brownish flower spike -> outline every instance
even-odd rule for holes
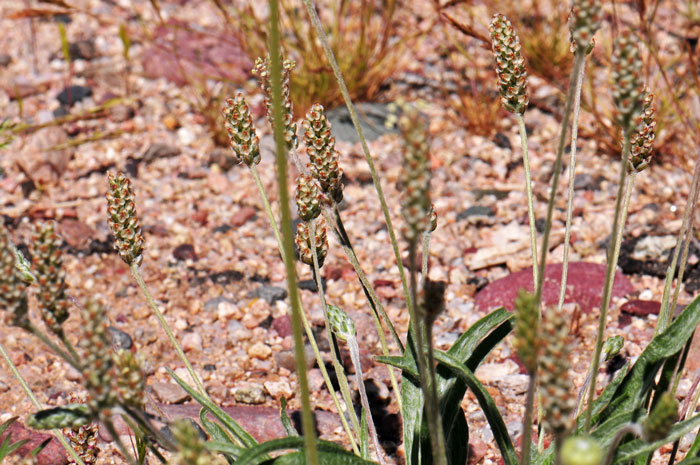
[[[36,277],[39,290],[37,297],[41,311],[41,315],[47,327],[55,334],[60,335],[62,331],[62,324],[69,316],[68,310],[70,306],[66,293],[65,273],[62,267],[62,254],[60,247],[62,240],[55,232],[54,224],[50,222],[37,225],[34,232],[32,251],[34,273]]]
[[[529,103],[527,88],[527,73],[525,67],[525,63],[520,51],[521,47],[519,38],[515,32],[510,21],[502,14],[495,14],[489,28],[492,41],[492,48],[496,62],[496,71],[502,103],[505,109],[513,113],[523,114]]]
[[[133,192],[130,180],[120,173],[115,176],[108,172],[110,188],[106,196],[108,204],[108,222],[116,240],[116,250],[127,265],[141,265],[143,257],[143,237],[141,233],[141,227],[136,212]]]
[[[615,39],[612,61],[612,72],[613,96],[618,112],[618,122],[624,130],[630,131],[634,129],[634,124],[642,109],[644,94],[644,86],[641,73],[642,65],[637,38],[629,29],[623,29]]]
[[[335,139],[331,133],[331,124],[326,118],[323,106],[315,103],[308,112],[302,124],[304,131],[304,138],[307,153],[309,157],[311,170],[321,186],[322,191],[330,197],[334,202],[338,203],[342,201],[343,195],[342,171],[339,165],[339,157],[335,147]]]
[[[408,242],[413,242],[431,227],[430,209],[432,205],[430,198],[430,184],[431,174],[429,162],[428,124],[415,108],[407,106],[403,109],[404,112],[399,119],[399,127],[402,133],[404,141],[404,160],[401,175],[401,181],[404,187],[402,199],[402,212],[405,222],[403,233]]]
[[[15,264],[16,259],[11,246],[9,235],[4,226],[0,225],[0,311],[7,312],[5,320],[7,324],[23,328],[28,330],[30,325],[28,313],[26,289],[27,285],[22,279],[21,275]]]

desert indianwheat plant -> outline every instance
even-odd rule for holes
[[[257,6],[211,2],[237,38],[266,56],[245,61],[247,83],[235,89],[202,77],[196,99],[228,138],[227,158],[240,164],[238,183],[254,181],[263,210],[268,228],[249,233],[274,245],[280,278],[287,282],[276,312],[289,314],[287,348],[291,355],[279,372],[287,378],[264,383],[279,408],[245,424],[218,402],[217,378],[237,375],[242,366],[216,378],[189,360],[203,345],[186,322],[171,315],[170,299],[192,300],[192,292],[179,293],[171,272],[160,270],[152,237],[165,228],[151,217],[160,208],[138,180],[138,162],[111,162],[89,172],[106,172],[101,210],[119,270],[110,276],[132,275],[123,296],[138,289],[142,307],[157,320],[159,350],[176,353],[176,366],[148,358],[129,342],[115,342],[109,299],[97,291],[79,299],[82,276],[71,276],[62,233],[72,231],[48,216],[34,224],[27,247],[9,213],[0,226],[0,351],[8,377],[32,403],[33,412],[20,420],[33,430],[49,430],[53,436],[39,443],[13,439],[17,419],[0,407],[0,459],[23,464],[47,463],[45,451],[54,446],[55,463],[164,463],[172,465],[351,464],[463,465],[468,464],[543,465],[700,464],[700,415],[696,414],[700,392],[692,338],[700,320],[700,297],[679,304],[684,273],[697,262],[698,244],[693,232],[700,177],[700,160],[696,163],[682,220],[669,219],[665,232],[681,229],[665,269],[663,294],[643,345],[631,345],[611,328],[611,314],[630,319],[615,306],[621,259],[636,260],[624,241],[628,217],[646,210],[634,204],[636,182],[654,174],[658,141],[682,140],[668,135],[674,123],[695,131],[699,118],[682,98],[698,93],[696,36],[683,38],[693,75],[692,85],[675,92],[681,80],[662,68],[665,49],[654,41],[657,20],[673,13],[665,1],[614,2],[575,0],[566,5],[567,20],[532,26],[547,19],[540,1],[525,2],[532,11],[509,17],[497,11],[509,2],[425,2],[435,17],[416,16],[416,32],[393,37],[396,17],[411,8],[402,2],[327,2],[270,0],[262,17]],[[385,121],[393,133],[392,162],[385,162],[366,138],[368,106],[357,107],[352,99],[376,95],[380,88],[361,76],[382,76],[396,61],[388,49],[429,44],[430,28],[446,31],[435,49],[444,59],[458,49],[476,67],[489,49],[489,83],[470,82],[473,91],[482,85],[483,98],[499,98],[505,113],[493,116],[495,128],[516,128],[520,140],[515,160],[490,160],[502,182],[522,165],[522,179],[507,188],[522,202],[522,217],[501,210],[520,235],[527,230],[526,246],[510,250],[504,235],[500,262],[476,250],[485,267],[503,264],[517,268],[507,255],[527,254],[520,281],[505,281],[510,302],[484,290],[487,312],[480,314],[471,303],[461,325],[449,310],[466,261],[451,260],[449,274],[430,269],[449,245],[466,250],[470,246],[430,240],[457,226],[444,197],[501,194],[461,179],[448,182],[437,149],[451,143],[440,140],[433,107],[404,85]],[[583,316],[584,298],[572,304],[571,254],[583,255],[578,226],[586,207],[578,196],[577,151],[590,145],[579,142],[579,121],[589,140],[591,120],[601,124],[601,137],[617,158],[603,161],[615,179],[605,183],[615,202],[589,196],[582,199],[613,213],[595,225],[608,231],[598,275],[583,284],[597,297],[593,312]],[[26,379],[32,361],[4,348],[20,339],[43,345],[59,360],[48,368],[82,385],[80,392],[50,404]],[[170,386],[195,401],[196,414],[184,419],[152,398],[154,373],[171,378]],[[501,363],[519,367],[520,390],[509,395],[507,381],[485,382],[482,374],[498,352]],[[343,101],[360,143],[353,152],[337,136],[331,108]],[[352,158],[363,159],[376,195],[353,217],[361,182]],[[170,62],[190,85],[202,50],[186,49]],[[135,91],[130,78],[132,42],[126,25],[118,25],[126,93]],[[241,334],[270,326],[271,314],[256,320],[255,301],[238,312]],[[163,49],[170,11],[154,0],[149,3],[161,32],[142,34]],[[0,123],[0,145],[12,148],[14,139],[41,126]],[[533,134],[532,113],[550,113],[560,123],[544,137]],[[62,53],[72,79],[76,66],[73,55],[88,52],[68,43],[66,27],[60,22]],[[392,253],[368,251],[361,223],[371,223]],[[366,299],[358,305],[326,280],[338,273]],[[247,350],[248,357],[270,359],[273,344],[257,343]],[[370,265],[377,265],[398,284],[391,295]],[[689,24],[700,25],[698,6],[689,1],[684,11]],[[150,285],[161,276],[168,282],[168,295],[151,294]],[[72,124],[111,110],[105,107],[60,121]],[[186,247],[177,247],[192,272],[196,253]],[[384,406],[380,407],[373,378],[384,379]],[[12,17],[31,19],[43,12],[26,7]],[[325,388],[332,416],[316,407]],[[214,192],[224,170],[222,162],[209,179]],[[246,268],[263,250],[244,250]],[[402,431],[393,446],[385,437],[390,428]],[[253,389],[235,392],[237,400],[255,398]],[[481,209],[475,224],[493,225]],[[113,444],[111,462],[105,456],[105,437]],[[203,178],[188,165],[184,179]],[[469,170],[483,170],[483,161],[470,160]],[[182,27],[189,41],[200,37],[196,31]],[[18,81],[7,90],[20,102]],[[173,124],[181,141],[195,140]],[[383,222],[368,215],[371,208],[382,212]],[[0,189],[12,187],[0,170]],[[559,178],[568,173],[567,187],[560,192]],[[361,40],[354,45],[343,35],[353,33]],[[541,83],[558,72],[554,87]],[[468,23],[452,15],[459,6]],[[176,188],[163,186],[162,201]],[[40,2],[71,9],[68,2]],[[474,423],[485,425],[476,441]],[[63,142],[51,150],[66,150],[72,142]],[[301,289],[313,289],[312,299],[302,296]],[[287,401],[300,410],[287,413]],[[543,97],[542,88],[558,91]]]

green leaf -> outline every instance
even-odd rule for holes
[[[674,425],[670,430],[666,438],[650,443],[646,442],[641,439],[636,439],[619,447],[616,454],[615,463],[620,463],[630,461],[643,454],[649,454],[665,444],[679,439],[685,434],[700,426],[700,414],[689,419]]]
[[[365,409],[362,409],[360,423],[361,427],[360,436],[360,440],[361,454],[362,458],[369,460],[370,459],[369,444],[369,436],[367,418],[367,413]]]
[[[620,411],[631,411],[642,405],[649,390],[653,385],[657,373],[665,359],[680,351],[688,339],[692,335],[700,321],[700,295],[682,311],[682,312],[664,331],[653,338],[615,392],[612,400],[601,414],[602,420]]]
[[[227,458],[231,457],[235,460],[243,454],[246,450],[232,443],[230,440],[226,441],[210,440],[205,443],[205,447],[209,450],[214,452],[218,452],[224,454]]]
[[[292,422],[286,411],[287,404],[285,396],[281,398],[280,405],[281,403],[280,412],[281,422],[286,432],[287,436],[299,436],[299,435]]]
[[[602,410],[606,407],[612,398],[628,372],[630,365],[629,360],[617,373],[614,378],[604,389],[600,396],[599,396],[594,400],[592,412],[592,425],[596,425],[598,422],[598,416]],[[577,418],[577,431],[582,432],[585,425],[585,409],[583,409]]]
[[[283,450],[294,449],[301,450],[298,460],[302,462],[297,462],[295,457],[289,457],[281,462],[282,464],[293,463],[305,463],[305,458],[303,453],[304,437],[287,437],[273,440],[262,443],[245,451],[236,462],[236,465],[256,465],[269,460],[267,455],[271,452]],[[354,455],[335,443],[324,441],[317,441],[317,448],[319,455],[320,463],[331,465],[367,465],[372,463]],[[278,463],[281,457],[270,462]]]
[[[201,394],[195,389],[189,385],[171,370],[166,368],[168,372],[175,381],[194,399],[204,408],[213,414],[222,424],[222,425],[232,433],[236,439],[240,441],[243,446],[248,447],[252,447],[258,445],[257,441],[223,410],[209,399]]]
[[[207,418],[207,409],[201,408],[199,414],[200,422],[211,438],[207,444],[214,443],[226,445],[226,451],[218,450],[226,455],[228,460],[231,462],[236,459],[245,450],[235,443],[221,426],[220,424]]]
[[[429,442],[427,431],[424,424],[423,417],[424,397],[416,375],[411,379],[406,376],[407,371],[418,372],[415,343],[409,327],[406,345],[403,356],[398,358],[400,362],[399,368],[403,369],[401,386],[402,406],[403,435],[406,459],[407,465],[421,465],[421,458],[424,453],[430,455],[430,451],[421,451],[421,445]]]
[[[79,404],[70,404],[64,406],[42,410],[28,417],[27,424],[30,428],[42,430],[68,428],[87,424],[93,418],[87,405]]]

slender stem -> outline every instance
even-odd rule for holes
[[[430,246],[431,232],[427,231],[423,234],[423,241],[422,258],[421,271],[423,283],[425,282],[428,277],[428,269],[429,259],[428,255]]]
[[[68,363],[74,368],[79,371],[81,371],[80,363],[79,365],[78,360],[80,358],[76,359],[60,348],[42,331],[32,323],[30,321],[28,329],[33,335],[39,339],[57,355],[64,359]]]
[[[63,331],[60,331],[60,334],[58,334],[58,338],[59,337],[66,348],[69,354],[72,356],[75,361],[80,360],[80,357],[74,347],[70,342]]]
[[[521,146],[525,173],[527,202],[528,202],[528,216],[530,233],[533,277],[533,283],[538,283],[538,270],[537,247],[536,242],[537,240],[532,186],[529,157],[527,143],[527,135],[523,115],[522,113],[516,113],[516,118],[518,123],[521,142]]]
[[[315,9],[312,0],[303,0],[304,4],[313,26],[320,40],[325,53],[338,83],[339,88],[349,112],[351,119],[360,139],[364,155],[369,168],[385,220],[391,241],[399,272],[403,288],[404,293],[409,309],[413,304],[407,282],[394,227],[393,226],[387,203],[383,193],[383,190],[376,170],[354,106],[339,68]]]
[[[443,426],[439,414],[439,399],[437,391],[436,366],[434,354],[433,337],[433,329],[432,324],[426,324],[427,355],[428,359],[428,370],[430,377],[430,389],[428,393],[431,399],[430,404],[434,406],[437,418],[437,433],[438,449],[441,455],[446,458],[446,449]]]
[[[526,398],[525,410],[525,414],[523,418],[523,434],[521,442],[521,448],[520,465],[526,465],[530,463],[531,436],[532,424],[536,386],[536,372],[534,373],[530,373]]]
[[[563,439],[561,435],[557,435],[554,439],[554,465],[560,465],[561,463],[561,449],[563,441]]]
[[[620,176],[615,209],[612,233],[608,248],[606,274],[605,283],[601,300],[601,310],[594,356],[591,367],[592,374],[588,396],[588,403],[586,411],[584,431],[590,431],[593,403],[596,389],[597,375],[600,364],[600,360],[609,305],[619,250],[619,243],[618,238],[624,225],[620,224],[622,217],[626,216],[622,210],[623,190],[627,176],[631,137],[629,129],[624,129],[623,133],[624,143],[620,172]]]
[[[7,364],[10,370],[24,391],[26,395],[38,411],[43,408],[29,386],[24,379],[14,363],[9,356],[1,342],[0,345],[0,354]],[[85,464],[74,449],[70,445],[68,441],[61,431],[53,428],[52,433],[64,448],[76,464],[81,465],[85,465]]]
[[[317,222],[313,221],[309,224],[310,228],[309,236],[312,242],[311,246],[314,274],[317,284],[319,297],[323,311],[324,321],[329,342],[332,362],[337,375],[342,394],[348,410],[357,438],[361,437],[361,428],[353,407],[349,386],[343,367],[340,361],[340,357],[333,342],[333,336],[330,323],[328,317],[327,305],[321,279],[320,268],[315,243],[316,232],[315,231]]]
[[[305,364],[301,309],[299,303],[299,293],[294,266],[294,251],[288,188],[286,157],[286,144],[283,131],[282,84],[280,49],[279,16],[279,6],[277,0],[269,0],[269,19],[270,23],[269,34],[269,44],[271,67],[272,114],[274,138],[276,143],[276,160],[281,220],[284,263],[286,270],[287,284],[292,310],[292,327],[295,346],[295,354],[302,412],[302,424],[304,437],[306,461],[309,465],[318,465],[319,461],[318,452],[316,446],[316,436],[312,413],[308,383]]]
[[[633,172],[628,175],[625,186],[623,205],[621,211],[621,219],[619,223],[620,229],[617,236],[617,240],[615,246],[616,254],[616,258],[619,254],[619,252],[624,235],[624,230],[627,218],[628,210],[634,185],[636,178],[636,172]]]
[[[123,442],[119,436],[110,417],[102,418],[102,422],[107,430],[109,434],[113,439],[116,444],[118,449],[120,452],[130,465],[137,465],[136,461],[133,458],[126,448]]]
[[[563,117],[556,158],[553,170],[551,190],[548,202],[548,206],[539,264],[538,277],[535,294],[537,306],[540,306],[541,302],[545,266],[551,230],[554,206],[561,168],[562,161],[568,127],[575,94],[577,77],[584,64],[586,55],[578,52],[575,56]],[[541,319],[541,311],[537,314]]]
[[[161,326],[174,348],[200,393],[204,396],[208,398],[208,394],[185,354],[181,346],[175,337],[171,329],[154,300],[143,278],[138,265],[132,264],[130,267],[132,274],[136,280],[149,305],[158,319]]]
[[[567,210],[564,244],[562,267],[562,273],[558,309],[560,312],[563,307],[566,291],[570,242],[570,235],[573,211],[574,189],[577,145],[578,122],[581,104],[581,90],[583,79],[585,72],[585,59],[576,77],[573,113],[571,135],[571,144],[569,170]]]
[[[266,192],[262,183],[257,169],[257,165],[251,163],[250,169],[261,196],[265,210],[270,220],[275,238],[279,246],[279,251],[283,256],[283,243],[281,238],[279,229],[269,202]]]
[[[363,380],[361,363],[358,343],[355,337],[347,337],[347,343],[356,375],[356,381],[360,395],[361,402],[362,406],[366,413],[366,420],[370,435],[377,454],[378,461],[380,465],[384,465],[382,450],[379,444],[378,437],[371,412],[370,406]]]

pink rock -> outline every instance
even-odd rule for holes
[[[641,316],[646,316],[651,314],[658,315],[660,311],[661,303],[656,301],[648,301],[636,299],[632,299],[625,303],[620,309],[621,312],[627,313],[632,315]]]
[[[272,321],[272,326],[277,332],[279,336],[283,338],[292,335],[291,321],[291,317],[288,315],[283,315],[283,316],[276,318]]]
[[[569,263],[569,268],[567,276],[567,291],[565,297],[565,303],[578,303],[583,313],[589,313],[595,308],[600,308],[601,296],[605,277],[606,265],[583,262]],[[495,281],[489,284],[475,296],[475,307],[480,310],[489,310],[502,306],[511,310],[519,289],[523,288],[533,293],[532,268],[527,268]],[[556,305],[560,289],[562,264],[546,265],[542,299],[544,305]],[[612,297],[623,297],[635,291],[627,277],[620,272],[616,272],[612,293]]]
[[[232,226],[237,227],[242,225],[254,216],[258,212],[255,208],[248,206],[244,206],[235,213],[231,218],[230,222]]]
[[[68,462],[65,451],[58,441],[50,434],[38,432],[28,429],[17,420],[7,430],[5,435],[10,434],[12,443],[25,439],[29,439],[29,442],[22,446],[15,454],[23,457],[30,452],[47,439],[51,438],[51,440],[41,452],[37,455],[38,465],[64,465]],[[0,443],[5,439],[4,435],[0,437]]]

